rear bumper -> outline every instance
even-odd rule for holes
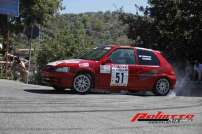
[[[70,88],[72,87],[73,77],[74,79],[74,74],[70,73],[65,73],[49,72],[45,72],[45,71],[41,73],[42,77],[42,83],[49,86],[53,86],[66,88]]]
[[[171,84],[171,89],[173,89],[174,90],[176,86],[176,76],[174,75],[169,75],[168,78],[169,76],[170,86]]]

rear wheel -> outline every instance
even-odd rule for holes
[[[74,91],[78,92],[76,93],[84,94],[90,92],[90,91],[92,84],[91,76],[87,74],[81,74],[77,75],[74,79],[73,83],[73,87]]]
[[[153,91],[155,95],[157,95],[164,96],[168,94],[170,90],[170,85],[169,80],[165,78],[162,78],[158,80],[157,81],[156,83]]]

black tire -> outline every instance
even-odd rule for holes
[[[170,89],[170,84],[169,80],[165,78],[160,78],[162,79],[158,79],[155,84],[153,91],[154,94],[158,96],[165,96],[169,93]]]
[[[77,92],[75,93],[84,94],[89,93],[91,89],[92,85],[92,79],[90,75],[88,74],[79,74],[76,76],[75,77],[73,81],[73,91]]]
[[[53,86],[53,88],[57,91],[64,91],[66,89],[62,87]]]

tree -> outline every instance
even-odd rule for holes
[[[201,6],[202,8],[202,3],[201,1],[189,0],[184,1],[178,0],[167,1],[153,0],[149,0],[150,6],[151,4],[150,12],[150,16],[155,19],[155,24],[158,28],[162,40],[164,41],[160,42],[161,46],[167,46],[168,49],[174,57],[178,57],[178,60],[193,59],[195,59],[202,60],[202,57],[200,56],[202,52],[202,45],[201,43],[202,39],[199,37],[202,36],[202,11]]]
[[[38,82],[35,83],[40,82],[40,75],[41,69],[45,67],[48,63],[57,60],[66,59],[79,55],[84,51],[88,51],[89,49],[98,45],[114,44],[129,44],[133,41],[126,36],[126,32],[128,27],[127,25],[122,23],[119,19],[119,12],[98,12],[96,13],[71,14],[59,14],[55,13],[52,17],[46,17],[50,19],[46,19],[42,21],[35,18],[41,25],[40,29],[41,29],[41,37],[40,44],[38,39],[36,40],[32,40],[32,44],[34,51],[32,58],[32,63],[34,62],[37,66],[37,71],[38,73],[35,78]],[[12,38],[17,48],[26,48],[26,38],[20,34],[16,34]],[[24,23],[29,24],[29,16],[26,21],[22,19],[19,23],[24,28]],[[17,33],[24,30],[23,28],[15,31]],[[20,25],[15,27],[20,28]]]
[[[11,37],[16,37],[19,33],[23,33],[23,32],[25,28],[30,26],[33,24],[39,24],[45,26],[46,22],[52,17],[57,14],[57,13],[61,7],[61,0],[20,0],[20,13],[19,17],[9,17],[5,15],[0,15],[0,32],[2,33],[3,37],[3,50],[0,52],[6,57],[6,60],[8,60],[7,56],[5,56],[6,52],[11,52],[12,40],[15,39]],[[6,63],[5,74],[6,76],[7,74],[7,65]]]
[[[46,24],[46,29],[51,32],[51,37],[48,33],[44,32],[43,37],[43,41],[41,41],[41,45],[33,45],[36,49],[36,58],[35,58],[37,65],[37,69],[39,73],[47,64],[47,63],[52,61],[66,59],[74,57],[83,54],[83,52],[88,51],[89,49],[98,45],[113,43],[121,43],[125,42],[127,45],[131,40],[127,39],[126,32],[127,26],[120,21],[118,17],[118,13],[114,13],[108,12],[105,13],[101,12],[96,13],[72,14],[57,15],[49,20]],[[37,79],[40,83],[40,74],[37,74]]]
[[[128,38],[133,39],[135,41],[133,45],[135,46],[151,48],[155,48],[157,46],[156,42],[158,39],[158,32],[154,24],[154,20],[150,17],[146,15],[145,16],[141,16],[137,14],[137,15],[125,13],[121,12],[119,18],[124,22],[122,23],[128,24],[128,29],[127,34]]]
[[[202,52],[202,43],[201,45],[202,37],[201,39],[202,33],[202,1],[190,0],[183,1],[181,0],[169,0],[165,1],[159,0],[147,0],[150,6],[145,8],[139,7],[139,8],[143,13],[145,15],[137,15],[131,14],[121,13],[120,17],[123,22],[129,25],[129,28],[127,33],[128,37],[136,41],[136,45],[150,48],[154,48],[165,52],[169,59],[176,61],[194,60],[195,59],[202,61],[202,57],[200,56]]]
[[[60,9],[62,8],[61,4],[62,0],[28,0],[21,0],[20,3],[20,15],[19,17],[14,19],[13,21],[16,22],[13,24],[21,24],[22,26],[27,25],[29,25],[34,22],[38,24],[40,24],[45,25],[48,20],[55,15],[56,15],[59,10]]]
[[[4,15],[0,15],[1,28],[0,28],[4,37],[4,48],[11,43],[8,40],[8,32],[10,33],[9,37],[12,33],[22,33],[24,29],[24,28],[32,24],[33,23],[44,25],[46,24],[47,20],[58,12],[61,7],[61,4],[62,0],[24,0],[20,0],[20,13],[19,17],[12,17],[8,18]]]

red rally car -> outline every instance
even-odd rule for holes
[[[134,91],[141,91],[146,90],[153,91],[157,95],[166,95],[170,90],[175,88],[176,80],[176,76],[174,71],[172,67],[162,55],[159,51],[149,49],[127,46],[109,45],[107,46],[103,46],[97,47],[76,59],[62,60],[49,63],[43,70],[42,73],[43,80],[49,83],[53,87],[57,90],[64,90],[65,88],[69,88],[77,92],[82,94],[90,92],[94,89],[98,89],[116,91],[125,90],[133,92]]]

